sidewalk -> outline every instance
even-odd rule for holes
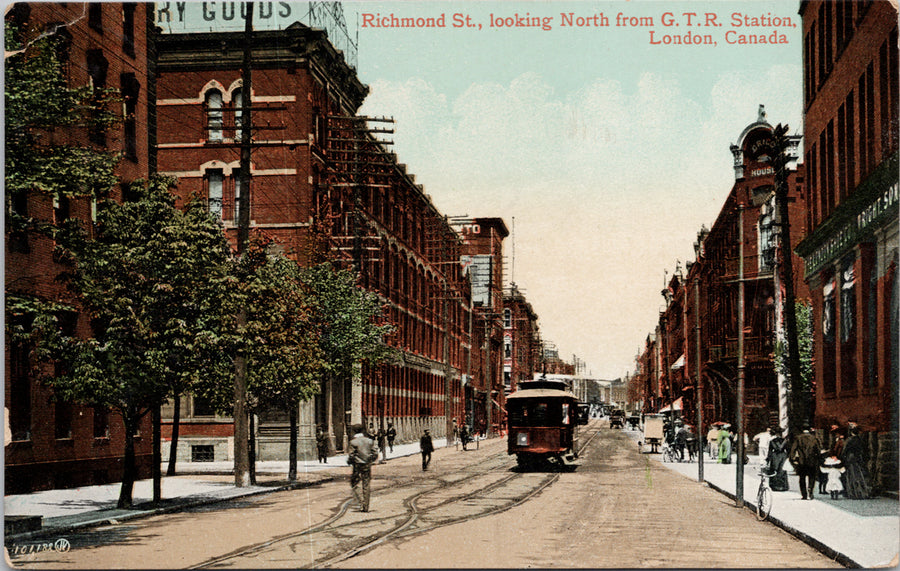
[[[772,493],[774,503],[768,520],[847,567],[897,567],[900,550],[900,505],[897,500],[881,497],[862,500],[841,499],[833,500],[827,495],[818,495],[818,484],[814,501],[802,501],[799,489],[799,479],[788,466],[790,491]],[[716,464],[707,454],[704,458],[704,481],[711,487],[734,499],[736,488],[736,464]],[[759,478],[760,460],[758,456],[749,456],[749,463],[744,466],[743,487],[743,501],[749,508],[755,509]],[[698,477],[698,463],[663,463],[666,467],[696,481]],[[662,464],[662,454],[649,454],[650,446],[644,446],[643,453]],[[642,437],[641,432],[628,430],[627,434],[637,442]]]
[[[132,492],[134,509],[124,510],[116,508],[120,487],[119,483],[67,489],[51,490],[4,497],[4,516],[42,516],[40,530],[8,534],[4,533],[4,542],[21,541],[73,532],[77,530],[205,505],[238,498],[304,487],[333,480],[336,473],[348,473],[347,454],[329,457],[327,464],[313,460],[297,461],[298,480],[294,482],[287,482],[288,461],[256,462],[257,485],[238,488],[233,485],[233,462],[178,463],[176,476],[162,478],[162,499],[159,506],[152,507],[152,479],[136,481]],[[419,444],[413,443],[395,445],[393,453],[388,453],[388,459],[419,454]],[[446,439],[434,439],[435,448],[446,447]]]

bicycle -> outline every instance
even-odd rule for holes
[[[663,462],[668,463],[681,462],[683,458],[682,453],[679,449],[667,443],[665,443],[662,450],[663,456]]]
[[[772,506],[772,502],[773,496],[772,491],[768,484],[768,481],[771,475],[761,469],[759,473],[760,481],[759,488],[757,493],[756,510],[756,516],[759,521],[764,521],[769,516]]]

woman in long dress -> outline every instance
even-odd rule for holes
[[[769,482],[770,488],[774,491],[786,491],[789,489],[788,476],[786,471],[784,465],[788,457],[788,452],[784,438],[781,435],[781,429],[776,427],[770,428],[771,440],[769,441],[768,452],[766,459],[766,470],[770,478]]]
[[[840,458],[845,470],[844,476],[845,480],[845,491],[848,498],[853,499],[864,499],[869,497],[870,493],[866,463],[866,450],[858,427],[854,425],[849,428],[849,435],[844,444]]]
[[[718,463],[728,464],[730,463],[731,449],[731,443],[729,431],[728,432],[729,425],[724,425],[720,430],[718,436]]]

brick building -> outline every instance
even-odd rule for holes
[[[898,50],[897,2],[872,0],[859,2],[803,1],[800,6],[804,38],[804,137],[809,197],[807,216],[810,233],[795,249],[805,261],[805,278],[812,293],[815,353],[816,423],[819,427],[856,422],[867,434],[874,485],[879,489],[897,491],[898,359],[898,218]]]
[[[152,78],[148,74],[153,15],[151,4],[46,2],[16,4],[6,12],[6,23],[18,26],[26,44],[44,34],[56,35],[61,41],[59,54],[68,87],[92,86],[96,90],[110,87],[120,92],[122,121],[105,132],[74,127],[54,131],[52,143],[83,146],[122,153],[116,172],[123,185],[137,179],[146,179],[153,168],[152,146]],[[120,418],[106,411],[53,400],[52,390],[35,379],[32,366],[52,375],[52,363],[30,363],[29,348],[6,340],[5,400],[12,441],[5,447],[6,493],[20,493],[34,490],[104,483],[121,480],[125,430]],[[35,232],[10,235],[7,230],[5,257],[6,295],[34,296],[45,301],[73,302],[56,276],[65,269],[53,256],[54,241]],[[11,206],[20,214],[42,221],[59,223],[68,218],[77,218],[89,225],[94,207],[90,198],[52,196],[38,190],[17,198]],[[150,476],[151,432],[148,416],[135,443],[139,479]],[[92,334],[86,315],[73,314],[61,316],[66,325],[83,337]],[[121,187],[111,189],[111,199],[121,199]]]
[[[282,30],[253,32],[253,75],[251,100],[253,131],[250,210],[251,228],[272,238],[286,254],[302,265],[328,261],[359,271],[359,284],[382,297],[386,319],[398,328],[387,341],[398,353],[393,363],[359,371],[353,377],[324,383],[314,402],[302,405],[300,413],[300,455],[314,455],[314,425],[325,426],[336,449],[346,449],[350,424],[363,423],[378,427],[393,421],[400,441],[415,439],[425,427],[441,438],[453,417],[463,417],[465,405],[464,379],[471,379],[470,285],[459,262],[466,244],[416,181],[376,137],[380,129],[356,113],[368,90],[323,31],[295,23]],[[240,103],[245,95],[241,81],[243,32],[163,34],[158,43],[159,171],[178,177],[178,196],[198,195],[221,219],[228,237],[236,238],[236,201],[239,194]],[[232,418],[216,416],[203,400],[187,395],[181,401],[182,421],[179,458],[228,459],[231,452]],[[288,444],[288,412],[268,410],[259,417],[259,459],[285,458]],[[163,413],[171,421],[172,408]]]
[[[517,390],[518,381],[532,379],[538,368],[538,360],[540,348],[540,338],[538,322],[538,317],[531,305],[516,285],[512,284],[504,296],[503,323],[504,333],[503,356],[503,378],[504,392],[508,394]]]
[[[735,181],[712,228],[700,230],[695,246],[696,260],[686,264],[686,273],[678,266],[662,291],[665,302],[655,333],[647,338],[635,376],[643,385],[644,412],[655,412],[673,406],[689,419],[696,419],[698,370],[703,388],[704,424],[718,420],[735,423],[738,376],[743,373],[745,390],[743,418],[746,432],[753,434],[778,423],[784,405],[773,360],[778,325],[776,317],[781,298],[777,284],[781,269],[776,228],[780,222],[773,209],[774,173],[763,150],[765,142],[773,130],[761,105],[757,120],[746,127],[731,148],[734,158]],[[792,236],[805,235],[805,200],[802,190],[803,166],[796,166],[798,137],[791,137],[791,158],[787,182],[790,205],[788,212]],[[793,277],[797,298],[807,297],[802,281],[796,273]],[[743,291],[743,328],[739,323],[741,287]],[[743,332],[742,353],[738,349],[741,328]],[[794,267],[799,267],[799,258],[795,257]],[[700,332],[698,352],[697,325]]]
[[[464,241],[461,260],[471,284],[471,297],[474,310],[473,337],[472,350],[475,364],[471,381],[465,388],[466,421],[477,431],[493,434],[505,425],[505,392],[503,384],[503,354],[504,332],[502,319],[504,306],[503,289],[503,241],[510,233],[501,218],[476,218],[462,229],[462,236]]]

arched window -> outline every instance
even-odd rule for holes
[[[208,141],[213,142],[217,142],[222,140],[223,120],[223,97],[221,92],[217,90],[209,90],[206,95],[207,119]]]

